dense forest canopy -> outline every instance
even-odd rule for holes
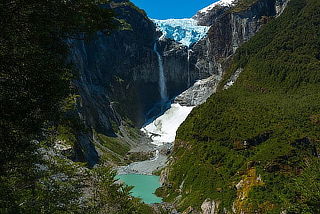
[[[191,205],[198,206],[207,198],[221,202],[223,207],[233,207],[246,213],[279,213],[284,210],[290,213],[319,213],[320,191],[319,181],[320,171],[319,151],[320,147],[320,128],[319,124],[320,112],[320,87],[320,2],[316,0],[291,0],[283,14],[265,25],[256,35],[237,50],[230,68],[225,75],[217,93],[208,99],[206,103],[194,109],[190,116],[178,130],[174,153],[174,161],[170,168],[169,182],[172,188],[163,188],[161,192],[169,202],[177,196],[177,190],[183,182],[182,197],[180,205],[182,210]],[[223,90],[225,84],[233,73],[239,69],[243,69],[237,82],[227,90]],[[263,180],[239,189],[235,188],[236,184],[250,177]],[[240,195],[245,195],[245,199],[239,199]]]
[[[62,102],[70,93],[70,80],[75,74],[72,65],[67,63],[68,47],[65,40],[71,38],[77,38],[92,33],[101,30],[108,32],[116,26],[116,21],[111,10],[104,9],[96,4],[102,3],[88,0],[74,1],[29,1],[9,0],[0,2],[0,28],[1,34],[0,38],[1,102],[1,162],[9,160],[19,155],[19,151],[24,151],[32,139],[36,139],[45,123],[56,121],[61,113]]]
[[[120,184],[116,184],[114,178],[115,174],[108,168],[99,168],[88,171],[81,164],[73,163],[54,154],[51,146],[61,128],[60,123],[77,124],[76,118],[72,118],[68,112],[72,110],[74,100],[72,82],[77,74],[75,67],[68,62],[69,48],[66,41],[70,39],[90,39],[97,31],[101,31],[107,35],[118,28],[120,24],[112,10],[100,6],[110,1],[76,0],[6,0],[0,2],[0,103],[1,113],[0,124],[1,128],[0,157],[0,213],[7,213],[101,213],[101,209],[107,213],[141,213],[145,207],[141,206],[139,200],[128,197],[130,188]],[[95,193],[91,199],[86,201],[81,201],[83,188]],[[69,133],[63,133],[70,137],[76,137]],[[61,129],[65,132],[72,131],[72,129]]]

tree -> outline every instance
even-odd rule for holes
[[[117,27],[118,23],[112,11],[100,5],[109,3],[108,1],[92,0],[5,0],[0,2],[0,107],[1,111],[0,126],[0,182],[0,199],[0,207],[7,212],[18,212],[21,205],[17,202],[32,200],[34,194],[36,176],[34,170],[34,164],[38,161],[35,152],[39,147],[35,140],[42,140],[47,138],[51,135],[46,135],[46,129],[56,126],[62,114],[63,101],[69,96],[72,89],[70,82],[76,73],[72,65],[67,62],[69,48],[65,40],[70,39],[86,39],[99,30],[107,34]]]

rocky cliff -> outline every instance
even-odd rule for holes
[[[79,79],[75,82],[80,92],[81,98],[81,112],[88,126],[93,128],[98,131],[104,133],[112,134],[112,122],[119,126],[121,118],[128,118],[138,127],[142,125],[146,120],[148,116],[146,114],[156,103],[160,102],[159,85],[159,64],[154,49],[154,43],[158,42],[157,47],[158,51],[163,59],[164,72],[168,91],[168,98],[170,99],[182,92],[193,82],[199,78],[199,73],[188,76],[188,52],[186,47],[170,39],[158,40],[162,33],[156,30],[155,24],[148,18],[144,12],[136,7],[130,2],[126,0],[121,0],[112,2],[111,6],[120,19],[124,20],[127,24],[127,28],[113,32],[109,37],[99,32],[92,41],[73,41],[74,49],[72,55],[73,60],[78,66],[80,70]]]
[[[197,20],[199,25],[211,26],[206,37],[192,46],[192,51],[190,55],[190,70],[193,75],[198,74],[199,79],[207,78],[212,75],[216,77],[211,80],[211,85],[216,86],[221,79],[224,72],[228,66],[230,57],[233,55],[239,46],[250,39],[260,28],[264,24],[274,17],[280,14],[285,6],[287,1],[283,0],[258,0],[260,1],[255,1],[250,5],[243,5],[241,1],[235,1],[233,5],[217,5],[204,12],[200,11],[192,18]],[[214,92],[215,88],[212,88],[209,94]]]
[[[146,16],[145,12],[141,10],[127,0],[116,0],[109,5],[117,15],[117,18],[124,21],[125,25],[120,29],[115,31],[108,35],[98,32],[90,41],[82,40],[69,41],[72,47],[71,59],[76,65],[80,72],[79,77],[74,83],[79,93],[80,97],[78,106],[79,114],[88,128],[93,130],[91,136],[87,138],[81,137],[80,144],[87,155],[87,159],[97,160],[97,157],[92,158],[90,154],[98,154],[94,150],[93,142],[95,141],[93,135],[94,131],[100,134],[112,137],[118,137],[117,132],[121,131],[120,127],[124,124],[132,124],[136,127],[141,127],[146,121],[149,118],[160,113],[163,109],[164,102],[161,99],[159,85],[159,63],[157,55],[154,49],[156,43],[157,50],[163,62],[165,81],[169,100],[183,91],[194,81],[199,78],[196,74],[191,77],[188,73],[188,52],[186,47],[172,40],[168,39],[158,40],[162,33],[156,29],[155,24]]]
[[[199,87],[205,89],[207,96],[213,93],[217,84],[221,79],[224,69],[228,64],[228,60],[239,46],[246,41],[271,17],[275,16],[282,11],[281,6],[285,2],[280,0],[274,1],[260,0],[244,9],[225,6],[215,7],[205,13],[199,13],[192,18],[200,24],[210,27],[208,34],[204,39],[188,47],[171,39],[161,37],[162,34],[144,12],[127,0],[118,0],[112,2],[108,7],[112,7],[119,19],[126,21],[125,27],[108,35],[97,33],[93,39],[89,41],[78,40],[70,42],[73,47],[72,59],[80,70],[79,78],[75,82],[81,98],[78,107],[81,117],[88,127],[104,135],[117,137],[116,133],[120,126],[129,121],[133,123],[135,127],[141,127],[147,119],[158,114],[163,110],[159,86],[159,62],[154,49],[156,43],[157,50],[162,58],[163,64],[165,81],[169,100],[173,98],[192,85],[196,80],[208,78],[206,82],[207,87]]]
[[[91,41],[74,41],[74,50],[72,54],[73,60],[78,66],[80,71],[79,78],[75,83],[81,95],[81,100],[80,111],[84,118],[88,126],[93,128],[97,131],[109,135],[113,133],[112,126],[112,122],[119,126],[120,120],[116,112],[119,112],[123,117],[127,117],[138,124],[143,123],[142,118],[143,110],[151,103],[156,101],[158,96],[153,88],[157,88],[157,61],[153,51],[153,46],[156,36],[155,26],[146,16],[144,12],[136,8],[133,4],[128,1],[115,1],[111,5],[119,19],[124,19],[127,23],[126,29],[117,30],[108,36],[99,32]]]

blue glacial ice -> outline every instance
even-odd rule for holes
[[[197,21],[193,19],[189,18],[185,18],[187,19],[172,19],[162,20],[152,19],[152,20],[163,33],[162,38],[166,37],[174,40],[184,45],[189,47],[192,44],[198,41],[204,37],[207,33],[210,27],[206,26],[201,26],[197,25]]]

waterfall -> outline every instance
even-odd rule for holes
[[[190,70],[190,56],[191,52],[194,52],[192,50],[188,48],[187,53],[187,63],[188,77],[188,86],[189,88],[191,83]]]
[[[157,50],[157,43],[155,43],[154,46],[154,51],[156,54],[158,59],[159,73],[159,85],[161,100],[162,102],[166,102],[168,98],[167,99],[167,94],[166,81],[164,73],[163,64],[162,58],[160,54]]]

